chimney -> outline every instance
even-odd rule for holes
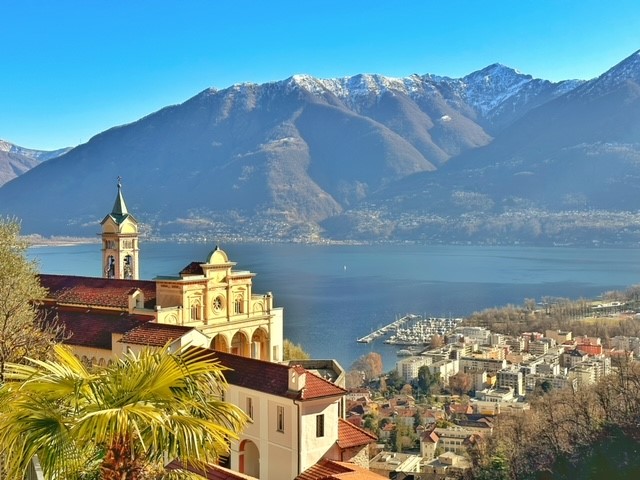
[[[306,382],[306,371],[300,367],[290,367],[288,374],[288,390],[294,392],[301,392],[305,388]]]

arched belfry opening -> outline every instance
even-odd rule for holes
[[[121,178],[118,177],[116,198],[111,213],[107,214],[101,223],[102,230],[101,234],[102,240],[102,269],[104,278],[119,279],[139,279],[139,268],[138,255],[139,251],[138,238],[138,222],[128,211],[122,192]]]

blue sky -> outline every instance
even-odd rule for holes
[[[636,0],[607,2],[600,0],[518,0],[366,1],[354,0],[298,1],[88,0],[3,0],[0,45],[2,64],[0,79],[0,138],[28,148],[51,149],[82,144],[101,131],[136,120],[163,107],[182,102],[208,87],[223,88],[242,82],[260,83],[284,79],[299,72],[325,78],[343,77],[361,73],[377,73],[394,77],[428,73],[459,77],[497,62],[543,79],[594,78],[640,48],[640,6]]]

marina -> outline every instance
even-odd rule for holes
[[[394,332],[403,325],[407,322],[420,317],[417,315],[412,314],[408,314],[396,320],[395,321],[380,328],[361,338],[357,339],[357,343],[369,343],[392,332]]]
[[[417,346],[428,345],[434,335],[443,336],[453,331],[463,318],[444,318],[428,317],[424,318],[420,316],[412,321],[407,323],[405,327],[397,328],[395,334],[383,342],[394,345],[411,346]]]
[[[394,345],[413,346],[419,346],[428,344],[434,335],[444,335],[452,331],[462,320],[462,318],[443,318],[422,316],[414,314],[407,314],[361,338],[357,339],[358,343],[369,343],[383,337],[389,336],[383,343]]]

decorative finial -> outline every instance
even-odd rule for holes
[[[119,176],[117,178],[118,183],[117,184],[118,189],[120,189],[122,187],[121,182],[122,178],[123,177]]]

